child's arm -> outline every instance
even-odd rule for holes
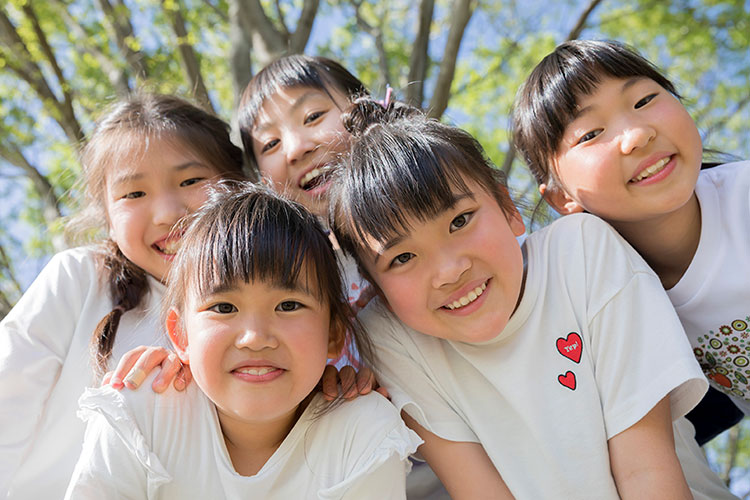
[[[624,499],[692,499],[692,495],[688,487],[675,451],[669,396],[666,396],[638,422],[624,431],[612,437],[608,442],[611,468],[620,497]]]
[[[403,410],[401,414],[407,426],[416,432],[424,442],[419,448],[419,452],[429,464],[454,500],[468,499],[509,500],[514,498],[501,476],[487,455],[481,444],[470,442],[459,442],[442,439],[420,425]]]

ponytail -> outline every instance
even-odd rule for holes
[[[95,364],[95,373],[99,379],[107,370],[107,364],[111,355],[121,317],[126,312],[137,307],[149,289],[146,273],[124,256],[114,241],[108,239],[102,245],[102,251],[98,256],[101,273],[107,285],[114,306],[113,310],[102,318],[95,328],[91,341],[91,351]]]

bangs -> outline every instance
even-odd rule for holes
[[[590,41],[573,41],[564,43],[543,59],[533,71],[519,93],[518,105],[514,116],[516,135],[521,145],[532,144],[521,149],[530,165],[539,164],[541,155],[547,160],[556,153],[566,128],[575,118],[580,98],[592,94],[604,78],[623,79],[637,77],[649,78],[679,98],[674,85],[651,63],[627,46],[616,42]]]
[[[182,289],[191,290],[199,297],[206,297],[217,290],[252,281],[260,281],[279,288],[305,291],[324,303],[330,300],[328,291],[332,285],[340,289],[334,255],[326,236],[310,214],[300,207],[274,196],[249,196],[245,195],[234,195],[219,203],[206,203],[213,207],[209,213],[198,213],[188,229],[183,242],[184,252],[180,252],[174,269],[178,280],[191,276]]]
[[[343,231],[357,241],[357,246],[364,246],[367,240],[373,238],[382,244],[395,237],[404,235],[412,229],[410,221],[425,222],[434,218],[454,205],[459,194],[471,194],[465,182],[463,169],[459,167],[467,164],[466,155],[448,141],[422,134],[410,134],[404,129],[401,134],[395,127],[388,129],[382,128],[378,133],[363,137],[356,149],[368,152],[359,158],[355,150],[344,162],[339,188],[340,196],[336,203],[339,213],[336,218],[347,227]]]
[[[301,55],[292,55],[274,61],[261,70],[247,86],[241,97],[238,117],[240,128],[250,133],[258,117],[259,112],[266,100],[281,90],[296,87],[306,87],[323,91],[335,102],[329,89],[333,88],[342,92],[346,97],[350,98],[368,93],[363,84],[355,77],[339,64],[332,60],[320,57],[313,57]]]

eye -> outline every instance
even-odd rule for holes
[[[208,308],[208,310],[221,314],[228,314],[239,311],[234,305],[230,303],[222,302],[224,303],[218,303]]]
[[[121,198],[125,199],[134,199],[139,198],[145,196],[146,193],[142,191],[134,191],[136,192],[131,192],[126,194]]]
[[[310,113],[306,116],[304,120],[304,124],[308,124],[313,122],[325,114],[325,111],[315,111]]]
[[[394,267],[406,264],[408,262],[416,255],[410,252],[405,252],[396,256],[391,262],[390,267]]]
[[[451,221],[450,228],[450,232],[453,232],[465,226],[470,220],[473,216],[475,212],[466,212],[456,217]]]
[[[261,150],[261,153],[264,153],[272,149],[279,143],[279,139],[272,139],[264,144]]]
[[[187,187],[193,185],[202,181],[206,179],[201,177],[195,177],[197,178],[192,178],[185,180],[180,183],[180,187]]]
[[[587,132],[582,136],[579,139],[576,144],[578,145],[591,140],[598,136],[602,131],[602,129],[598,129]]]
[[[277,311],[286,312],[290,312],[295,311],[303,307],[302,303],[292,300],[288,300],[280,303],[276,308]]]
[[[653,93],[641,99],[635,104],[634,109],[638,109],[646,105],[654,99],[658,94],[659,93]]]

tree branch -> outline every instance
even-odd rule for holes
[[[67,9],[67,5],[61,0],[52,0],[65,23],[73,32],[77,38],[76,46],[80,47],[95,58],[103,70],[118,95],[123,96],[129,94],[131,89],[128,80],[127,72],[123,69],[116,66],[108,55],[98,47],[91,45],[92,36],[77,19],[71,16]]]
[[[119,50],[133,71],[137,79],[144,80],[148,79],[148,74],[145,63],[145,57],[140,50],[136,50],[131,47],[132,42],[135,38],[133,27],[128,16],[123,15],[123,11],[127,11],[127,7],[121,3],[116,10],[110,3],[109,0],[96,0],[104,16],[105,24],[109,29],[111,35],[114,39]]]
[[[291,36],[288,49],[290,53],[302,53],[306,46],[310,36],[319,5],[319,0],[304,0],[303,7],[294,32]]]
[[[570,31],[566,39],[568,41],[577,39],[580,35],[582,31],[585,27],[587,21],[589,17],[595,8],[600,4],[602,0],[591,0],[589,4],[585,10],[581,14],[578,19],[576,23]]]
[[[406,99],[409,104],[421,108],[424,100],[424,82],[427,76],[427,71],[430,62],[428,50],[429,48],[429,38],[434,11],[434,0],[421,0],[419,8],[418,29],[410,58],[408,80],[408,85],[406,91]]]
[[[232,76],[235,95],[235,110],[239,102],[239,98],[252,77],[251,52],[252,48],[251,39],[247,36],[247,33],[240,24],[240,14],[236,11],[239,7],[237,2],[232,2],[229,7],[230,17],[230,67]]]
[[[285,18],[281,7],[280,0],[274,0],[274,4],[277,16],[279,20],[279,23],[281,27],[281,31],[286,38],[289,38],[290,34],[285,22]]]
[[[245,36],[252,46],[259,63],[263,66],[287,51],[287,39],[273,26],[273,22],[267,16],[259,0],[230,0],[230,11],[236,15],[238,24]]]
[[[387,16],[384,12],[377,27],[372,26],[362,17],[360,9],[362,4],[362,0],[352,0],[351,3],[355,10],[355,16],[358,27],[373,37],[375,41],[376,48],[378,55],[378,64],[383,82],[383,86],[391,84],[390,68],[388,56],[385,48],[383,34],[383,27],[386,22]],[[389,10],[386,7],[385,12]]]
[[[205,109],[215,113],[201,73],[199,60],[192,46],[189,42],[184,18],[181,11],[182,7],[180,0],[174,0],[174,9],[169,9],[165,6],[164,10],[177,37],[178,48],[180,55],[183,68],[187,76],[192,92],[196,99]],[[163,7],[167,0],[162,0]]]
[[[10,69],[16,73],[22,80],[26,81],[42,100],[50,105],[51,115],[60,125],[72,144],[76,144],[83,139],[83,133],[75,115],[71,102],[64,100],[60,102],[49,85],[38,65],[34,63],[28,48],[19,35],[15,27],[2,9],[0,9],[0,41],[11,53],[5,55],[6,63]]]
[[[450,89],[455,72],[456,61],[465,29],[476,6],[476,0],[455,0],[451,15],[452,20],[435,88],[428,112],[430,117],[439,118],[445,110],[450,96]]]
[[[229,19],[228,15],[217,6],[213,4],[210,0],[204,0],[204,3],[214,11],[214,12],[223,22],[228,23]]]

